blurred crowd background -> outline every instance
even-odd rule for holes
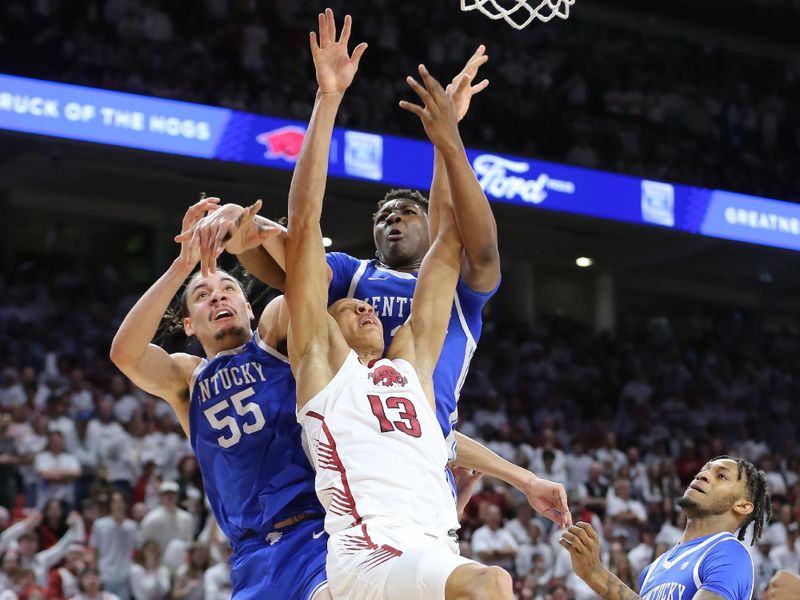
[[[423,61],[440,80],[452,78],[479,44],[486,43],[491,60],[483,72],[492,82],[461,128],[468,143],[479,147],[649,177],[786,199],[800,199],[800,116],[791,108],[800,102],[800,58],[788,59],[752,45],[687,37],[583,21],[578,6],[569,22],[556,21],[518,33],[480,16],[459,17],[457,0],[391,2],[387,0],[336,0],[327,4],[358,16],[353,35],[371,45],[338,120],[340,126],[420,137],[419,123],[396,106],[400,97],[412,97],[404,80]],[[316,0],[201,0],[7,0],[0,8],[0,71],[59,81],[172,98],[304,120],[308,119],[315,90],[307,36],[322,5]],[[749,10],[752,20],[774,11],[777,22],[799,18],[795,0],[747,0],[737,10]],[[773,40],[760,41],[767,49]]]
[[[744,456],[766,470],[776,516],[752,551],[761,590],[777,568],[800,572],[800,454],[798,446],[800,339],[787,333],[766,333],[758,319],[737,311],[699,311],[681,316],[627,315],[614,338],[558,316],[543,317],[532,327],[488,321],[460,403],[460,429],[509,460],[566,485],[574,517],[593,523],[603,538],[604,560],[623,581],[636,588],[639,572],[657,554],[679,541],[685,519],[674,504],[692,477],[710,457],[728,453]],[[0,589],[23,598],[90,598],[99,585],[122,598],[221,598],[230,596],[226,543],[206,505],[197,464],[168,404],[137,389],[113,368],[107,357],[111,336],[137,294],[109,265],[99,272],[62,259],[56,264],[27,264],[0,279],[0,520]],[[556,543],[559,532],[532,512],[519,492],[484,477],[466,509],[462,531],[462,553],[514,572],[519,598],[595,598],[572,573],[568,554]]]

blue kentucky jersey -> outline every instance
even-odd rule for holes
[[[459,280],[446,338],[434,375],[437,418],[450,448],[450,459],[454,458],[455,447],[452,432],[457,419],[457,401],[481,333],[483,307],[496,290],[486,293],[479,293],[469,288],[463,281]],[[333,273],[329,289],[329,304],[347,296],[371,303],[383,325],[385,350],[389,347],[393,336],[410,315],[412,300],[418,275],[380,268],[376,260],[360,260],[343,253],[334,253],[325,255]]]
[[[754,582],[754,571],[752,559],[744,546],[738,539],[728,532],[724,532],[702,537],[683,544],[679,544],[663,554],[643,571],[640,580],[640,596],[645,600],[691,600],[698,591],[702,589],[718,595],[726,600],[751,600]]]
[[[302,512],[325,513],[316,499],[313,470],[303,449],[301,431],[295,415],[296,406],[295,383],[287,359],[261,341],[257,333],[242,347],[221,353],[209,361],[204,359],[193,374],[190,403],[190,441],[198,461],[208,499],[220,526],[235,548],[246,532],[264,538],[275,523]]]

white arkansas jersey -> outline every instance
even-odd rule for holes
[[[459,527],[455,506],[445,472],[448,456],[443,434],[414,369],[406,360],[381,359],[366,367],[352,350],[342,366],[328,385],[297,412],[316,472],[315,485],[317,494],[326,511],[325,528],[330,535],[377,517],[383,522],[413,523],[438,534],[446,535]]]

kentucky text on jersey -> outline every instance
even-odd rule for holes
[[[375,310],[379,318],[386,317],[409,318],[411,307],[411,299],[403,296],[370,296],[362,299],[366,302],[370,303]]]
[[[245,544],[256,542],[264,544],[275,523],[301,513],[324,514],[314,492],[313,471],[303,446],[300,427],[296,419],[295,382],[286,358],[262,342],[256,334],[242,347],[219,353],[213,360],[203,360],[194,372],[191,390],[189,438],[199,464],[209,502],[221,528],[237,552]]]
[[[241,365],[223,368],[216,372],[212,375],[198,380],[197,384],[201,394],[200,401],[202,403],[217,395],[222,391],[231,390],[234,386],[239,387],[254,384],[258,382],[267,382],[264,373],[263,366],[256,362],[249,362]]]

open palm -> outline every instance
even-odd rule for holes
[[[354,50],[351,58],[347,48],[350,36],[352,20],[348,14],[345,18],[343,27],[340,37],[336,41],[336,26],[332,9],[326,9],[325,13],[319,15],[319,41],[315,32],[310,33],[310,45],[320,92],[324,94],[344,93],[351,83],[358,69],[359,62],[367,46],[366,42],[359,44]]]

